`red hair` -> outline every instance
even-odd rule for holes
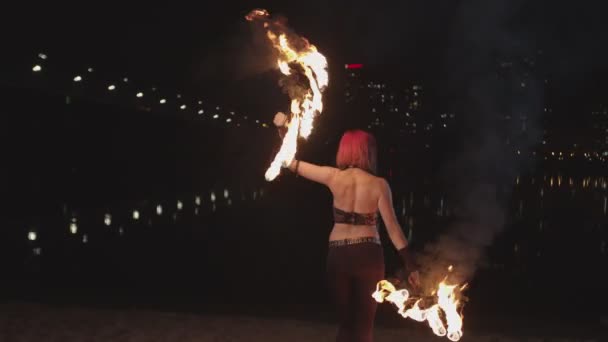
[[[376,165],[377,159],[376,144],[376,140],[370,133],[360,130],[348,130],[341,138],[336,157],[336,166],[341,169],[344,169],[348,167],[356,167],[367,171],[373,174],[376,174]]]

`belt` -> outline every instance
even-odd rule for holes
[[[339,240],[335,240],[329,241],[329,247],[335,247],[365,243],[374,243],[380,245],[381,245],[381,240],[377,237],[362,237],[360,238],[345,239]]]

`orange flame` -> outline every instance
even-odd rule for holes
[[[397,290],[393,284],[386,280],[382,280],[377,285],[376,291],[371,295],[378,303],[389,302],[395,305],[398,313],[405,318],[410,318],[416,321],[421,322],[427,321],[434,334],[438,336],[446,336],[452,341],[459,341],[463,334],[463,316],[458,312],[461,305],[461,301],[457,299],[456,289],[462,290],[466,289],[467,284],[461,286],[445,284],[445,280],[439,284],[437,290],[432,292],[435,297],[437,303],[428,308],[422,308],[423,298],[417,299],[413,305],[409,293],[406,289]]]
[[[282,74],[288,76],[297,71],[289,65],[299,65],[303,73],[309,81],[309,89],[303,94],[291,99],[291,115],[287,126],[288,130],[284,137],[281,147],[275,158],[266,172],[265,177],[268,181],[272,181],[280,172],[282,165],[289,165],[294,159],[297,149],[297,137],[308,138],[313,129],[314,118],[323,111],[322,93],[328,85],[327,59],[317,51],[316,47],[308,42],[305,38],[298,37],[293,34],[288,34],[287,29],[279,23],[270,22],[268,10],[256,9],[249,13],[245,18],[250,21],[258,20],[262,22],[268,38],[278,53],[277,65]]]

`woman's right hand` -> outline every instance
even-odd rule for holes
[[[277,112],[274,117],[273,122],[277,127],[281,127],[285,126],[288,116],[282,112]]]

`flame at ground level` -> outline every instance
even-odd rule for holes
[[[449,285],[444,282],[440,282],[437,289],[432,297],[416,298],[410,296],[409,292],[405,289],[397,290],[395,286],[390,282],[386,280],[378,281],[376,291],[371,295],[378,303],[389,302],[395,305],[399,314],[405,318],[410,318],[419,322],[427,321],[434,333],[438,336],[446,336],[453,341],[459,341],[462,336],[463,318],[459,311],[462,306],[461,301],[457,298],[456,289],[463,290],[466,286]],[[429,301],[433,303],[430,307],[426,307],[425,303]]]

